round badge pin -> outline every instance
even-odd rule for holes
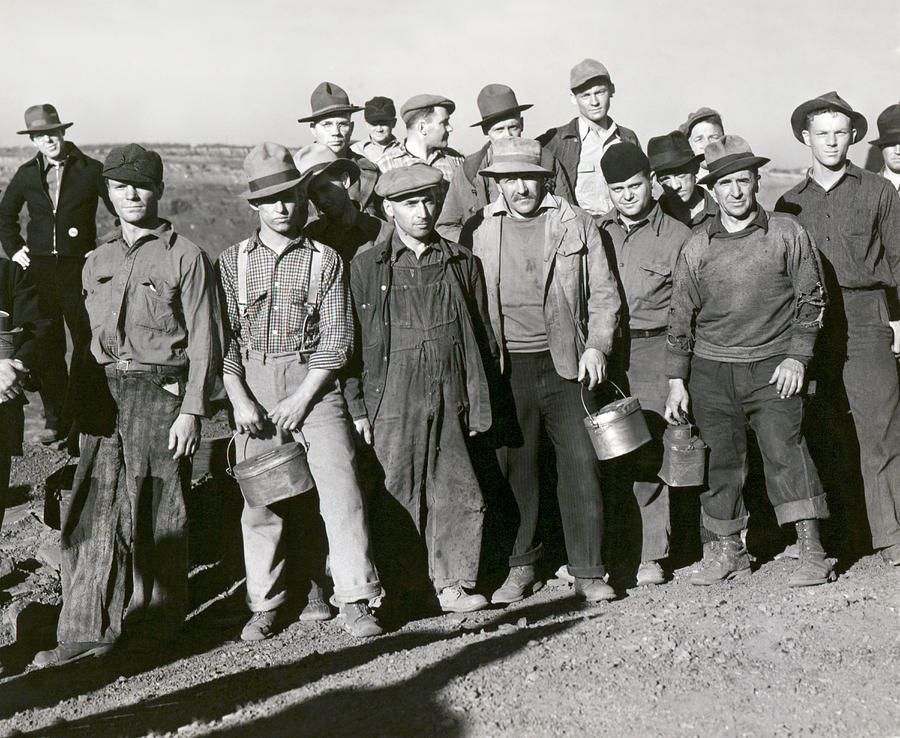
[[[79,232],[77,228],[76,227],[72,227],[68,229],[68,235],[73,238],[78,236]]]

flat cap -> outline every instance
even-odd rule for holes
[[[376,96],[366,102],[364,108],[364,118],[366,122],[373,125],[384,124],[389,124],[396,120],[397,116],[394,101],[389,98],[381,96]]]
[[[163,164],[160,156],[157,152],[145,149],[135,142],[127,145],[114,147],[109,153],[104,162],[102,174],[105,178],[136,185],[159,184],[163,179]]]
[[[704,120],[713,120],[722,125],[722,121],[721,116],[718,111],[708,107],[702,107],[697,110],[692,112],[688,115],[687,120],[679,126],[678,130],[689,137],[691,129],[698,123]]]
[[[600,164],[603,175],[608,184],[622,182],[637,174],[650,170],[650,164],[648,158],[638,146],[627,142],[623,142],[612,145],[603,155]]]
[[[375,188],[376,194],[388,200],[399,200],[417,193],[437,186],[443,179],[442,171],[422,163],[415,163],[408,166],[390,170],[380,175]]]
[[[452,114],[456,107],[453,101],[443,96],[431,94],[420,94],[412,97],[405,102],[401,108],[400,116],[406,124],[411,114],[418,110],[434,107],[443,107],[447,109],[448,113]]]
[[[611,81],[610,75],[606,67],[600,62],[594,59],[586,58],[574,66],[570,72],[570,90],[575,90],[588,82],[597,78],[605,78]]]

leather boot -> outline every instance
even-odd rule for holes
[[[542,588],[543,582],[537,580],[534,565],[529,565],[512,566],[504,583],[492,595],[491,602],[495,604],[508,604],[520,601],[527,596],[535,593]]]
[[[820,585],[837,579],[832,564],[826,557],[825,552],[820,540],[817,519],[807,519],[796,522],[800,564],[793,574],[788,583],[789,587],[796,587]]]
[[[706,564],[693,574],[690,580],[693,585],[706,586],[750,574],[750,558],[739,533],[725,536],[720,536],[712,555]]]

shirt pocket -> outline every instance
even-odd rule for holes
[[[639,263],[639,282],[643,293],[638,297],[647,297],[658,293],[668,288],[671,289],[672,276],[672,267],[667,264],[651,263]]]
[[[319,316],[316,307],[306,302],[306,290],[295,288],[291,290],[289,314],[289,324],[284,327],[284,331],[295,344],[291,349],[311,350],[317,345],[319,334]]]
[[[105,319],[110,316],[114,308],[111,297],[113,274],[108,272],[101,272],[94,277],[91,282],[85,285],[85,307],[87,311],[92,329],[102,325]]]
[[[175,316],[177,289],[159,277],[153,276],[148,276],[140,279],[133,293],[133,304],[129,306],[132,320],[136,325],[152,330],[171,334],[177,330],[178,324]]]
[[[873,220],[871,211],[866,208],[849,208],[844,221],[842,230],[845,235],[857,239],[867,239],[871,236],[873,228]]]

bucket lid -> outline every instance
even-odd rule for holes
[[[10,341],[16,338],[17,335],[20,334],[23,330],[22,326],[18,326],[9,330],[0,330],[0,341]]]
[[[604,406],[596,413],[592,417],[593,423],[609,423],[615,420],[633,413],[640,410],[640,403],[637,397],[626,397],[610,403]]]

